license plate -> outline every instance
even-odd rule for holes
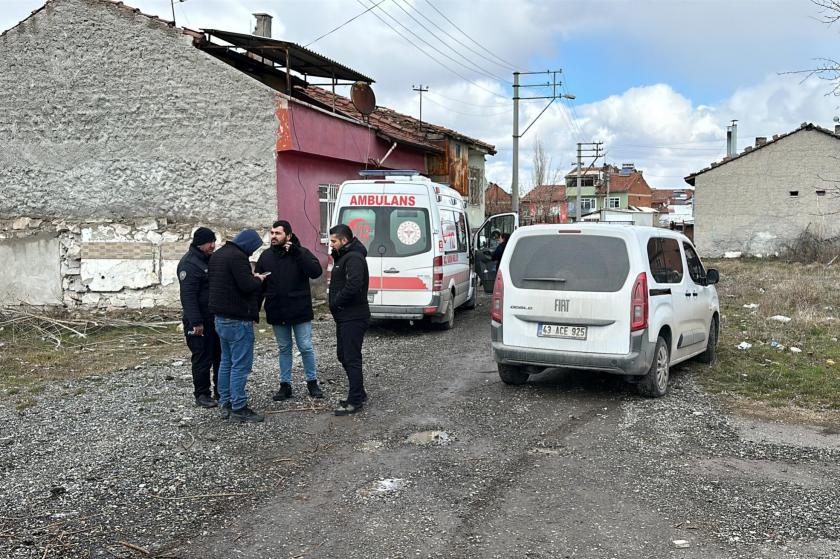
[[[546,324],[540,323],[538,326],[538,330],[537,335],[540,337],[547,337],[582,340],[586,340],[587,336],[587,327],[553,324]]]

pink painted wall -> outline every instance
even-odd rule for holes
[[[357,179],[360,170],[373,167],[368,160],[382,158],[393,143],[376,137],[372,130],[322,113],[316,110],[280,99],[277,106],[278,129],[276,166],[277,170],[277,218],[288,220],[302,244],[314,252],[325,267],[329,250],[320,241],[320,210],[318,184],[340,184],[346,180]],[[412,169],[425,172],[425,153],[399,144],[385,162],[385,167],[392,169]]]

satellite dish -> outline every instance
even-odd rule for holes
[[[351,92],[351,100],[355,108],[361,113],[366,116],[368,116],[376,109],[376,101],[374,93],[369,84],[365,82],[356,82],[352,85]]]

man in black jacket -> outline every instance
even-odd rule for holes
[[[208,264],[215,247],[216,236],[211,229],[200,227],[194,232],[192,242],[187,252],[181,259],[177,268],[180,290],[180,299],[183,310],[183,323],[187,346],[191,352],[192,373],[196,405],[206,408],[216,407],[217,403],[211,396],[211,381],[210,372],[212,367],[216,400],[218,397],[218,372],[221,352],[219,340],[215,331],[214,316],[209,312]]]
[[[337,356],[348,377],[349,391],[347,400],[340,401],[340,406],[333,412],[338,416],[349,415],[360,410],[367,399],[363,381],[362,345],[365,333],[369,325],[370,313],[367,296],[368,292],[369,274],[366,259],[367,251],[363,244],[353,236],[351,229],[346,224],[338,224],[330,229],[330,244],[334,261],[329,286],[329,302],[330,310],[336,322],[337,342]]]
[[[263,252],[256,265],[256,273],[271,272],[263,283],[264,305],[267,320],[272,326],[279,353],[280,387],[272,399],[282,401],[292,397],[292,334],[301,354],[309,395],[315,398],[324,398],[317,379],[315,354],[312,341],[312,321],[314,317],[309,279],[317,279],[322,273],[321,265],[316,257],[300,244],[299,239],[294,235],[290,223],[284,220],[277,220],[270,231],[270,249]]]
[[[266,275],[252,273],[249,257],[262,246],[262,240],[255,230],[246,229],[214,253],[209,262],[209,309],[215,316],[215,323],[221,346],[221,360],[218,377],[219,404],[222,408],[222,417],[237,422],[261,422],[265,418],[247,406],[246,383],[253,364],[254,334],[253,324],[259,320],[259,301],[262,284]]]

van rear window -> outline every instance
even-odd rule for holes
[[[612,237],[556,234],[523,237],[516,244],[508,267],[512,282],[517,288],[528,289],[597,292],[614,292],[620,290],[626,281],[630,268],[627,246],[622,239]]]
[[[339,223],[347,224],[356,236],[367,248],[369,256],[405,257],[424,253],[431,250],[431,242],[428,210],[424,208],[379,206],[371,207],[354,207],[342,208],[339,214]]]

